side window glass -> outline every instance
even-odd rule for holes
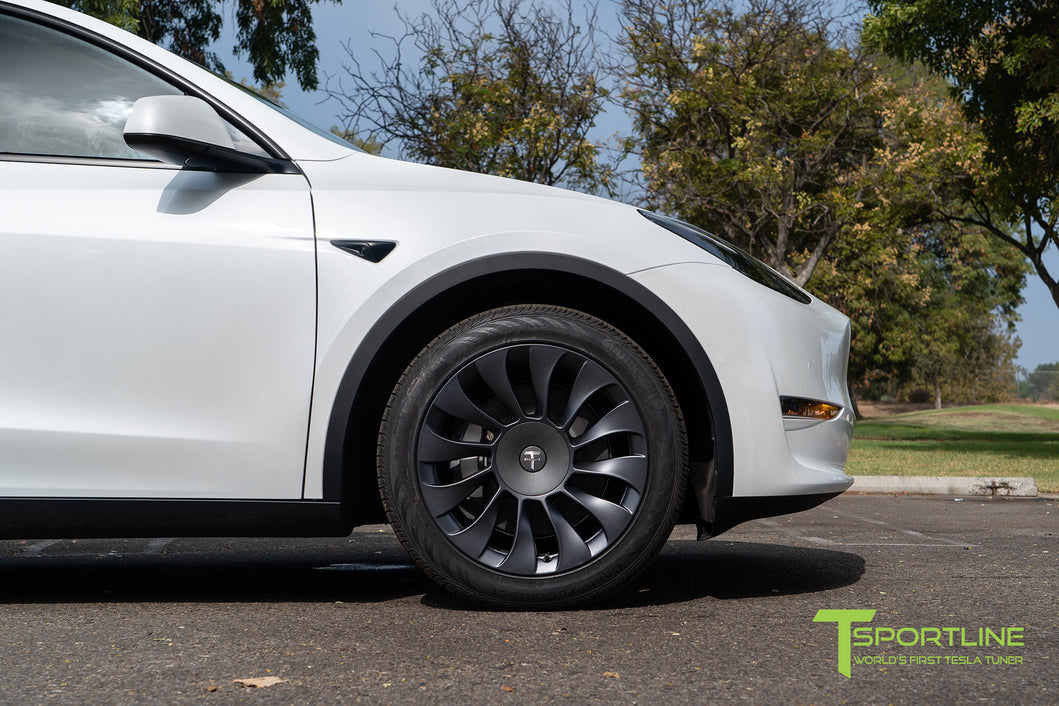
[[[127,60],[106,50],[57,30],[15,17],[0,15],[0,153],[73,157],[151,160],[125,145],[122,132],[134,102],[144,96],[182,94],[179,89]],[[261,153],[260,148],[230,125],[236,146]]]

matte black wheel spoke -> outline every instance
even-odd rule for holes
[[[520,499],[518,507],[518,515],[514,539],[510,550],[507,556],[498,568],[520,575],[531,575],[536,573],[537,557],[532,527],[525,505],[526,501]]]
[[[454,376],[443,388],[435,400],[434,405],[449,415],[466,422],[472,423],[494,432],[502,429],[504,425],[473,403],[467,396],[458,378]]]
[[[559,545],[557,570],[561,571],[576,567],[589,560],[592,556],[589,547],[572,526],[560,513],[554,506],[548,505],[548,518],[552,525]]]
[[[544,419],[547,415],[551,377],[558,362],[565,352],[561,349],[549,346],[535,346],[530,349],[529,356],[529,363],[532,382],[534,391],[536,408],[535,412],[537,417]]]
[[[640,455],[623,456],[597,461],[583,461],[574,463],[574,470],[585,472],[589,474],[607,476],[617,478],[634,488],[637,492],[642,494],[646,483],[648,468],[647,457]]]
[[[455,547],[480,566],[501,574],[526,577],[578,570],[622,538],[647,490],[649,469],[645,448],[645,424],[626,387],[607,367],[578,350],[547,342],[525,342],[487,351],[451,374],[441,385],[421,423],[418,442],[419,486],[422,504]]]
[[[625,401],[615,407],[579,436],[572,440],[572,446],[576,449],[609,435],[619,433],[625,433],[644,434],[643,423],[637,410],[631,401]]]
[[[616,540],[630,523],[632,518],[632,512],[622,506],[584,492],[577,488],[566,488],[567,495],[575,500],[591,514],[599,523],[603,527],[608,543]]]
[[[488,455],[491,448],[491,444],[452,440],[441,437],[428,427],[424,425],[420,434],[418,453],[420,462],[433,463],[451,461]]]
[[[464,553],[476,559],[480,557],[485,550],[494,531],[499,511],[501,491],[497,490],[490,499],[482,513],[466,528],[458,532],[448,535],[451,541]]]
[[[524,413],[517,399],[509,378],[507,368],[507,357],[509,349],[505,348],[488,354],[475,361],[475,365],[482,378],[499,400],[517,419],[523,419]]]
[[[586,359],[578,373],[569,395],[568,402],[560,423],[560,427],[567,427],[573,420],[583,405],[593,394],[607,386],[616,383],[615,379],[600,366]]]
[[[420,484],[424,499],[430,511],[435,517],[443,515],[456,507],[493,475],[492,469],[486,469],[454,483],[441,485],[435,485],[424,483]]]

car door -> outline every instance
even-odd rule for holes
[[[241,175],[182,170],[153,161],[125,146],[120,133],[133,102],[143,96],[184,92],[171,79],[99,38],[32,18],[0,14],[0,325],[0,497],[224,498],[275,499],[301,497],[314,357],[316,292],[312,207],[308,184],[301,173]],[[265,151],[230,125],[237,147]]]

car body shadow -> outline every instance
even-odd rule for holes
[[[708,596],[724,600],[804,594],[836,589],[854,584],[864,575],[866,560],[858,554],[836,550],[744,541],[719,541],[671,540],[658,558],[630,588],[614,598],[627,604],[680,602]]]
[[[230,540],[224,549],[151,554],[108,551],[35,556],[0,555],[0,604],[107,602],[318,602],[376,603],[420,595],[423,605],[449,610],[482,610],[441,591],[418,570],[392,540],[360,547],[298,545],[297,540],[286,540],[281,548],[245,543],[249,540]],[[708,597],[725,600],[810,593],[852,585],[863,575],[866,561],[859,555],[840,551],[753,542],[670,540],[661,554],[636,581],[613,596],[587,609],[608,609],[676,603]]]
[[[111,602],[380,602],[429,592],[434,585],[417,569],[399,546],[319,547],[310,540],[275,540],[283,547],[260,547],[261,540],[214,540],[224,548],[150,554],[114,551],[33,556],[0,556],[0,604]],[[129,540],[109,540],[120,549]]]
[[[865,571],[866,562],[862,556],[850,552],[747,541],[700,541],[670,539],[654,562],[632,583],[607,599],[585,607],[580,610],[609,610],[681,603],[709,597],[726,600],[807,594],[849,586],[859,581]],[[435,591],[424,596],[424,603],[441,608],[456,610],[473,610],[477,609],[446,594]]]

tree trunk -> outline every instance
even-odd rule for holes
[[[862,420],[863,416],[860,411],[854,387],[847,378],[847,387],[852,406],[852,410],[857,421]]]
[[[1043,260],[1043,254],[1036,252],[1029,258],[1038,275],[1042,281],[1049,290],[1055,304],[1059,309],[1059,281],[1048,270],[1046,265]]]
[[[935,380],[934,385],[934,409],[938,410],[942,410],[942,400],[940,382]]]

